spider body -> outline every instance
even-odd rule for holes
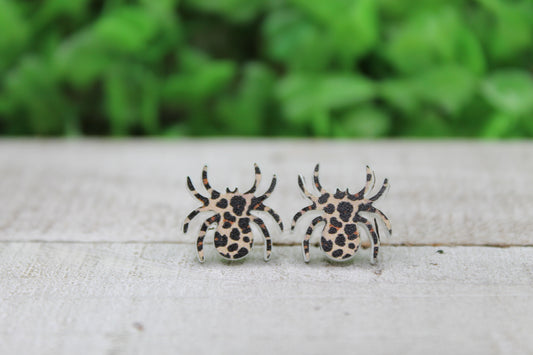
[[[292,226],[293,231],[299,218],[305,213],[313,210],[322,212],[320,216],[316,217],[306,231],[306,235],[302,244],[305,262],[310,261],[309,250],[309,240],[314,229],[319,223],[326,222],[321,234],[320,245],[328,257],[336,261],[342,261],[347,260],[354,256],[360,245],[360,235],[359,230],[362,226],[368,231],[373,245],[372,260],[376,261],[379,252],[380,240],[379,230],[376,219],[370,221],[359,213],[368,212],[380,218],[388,229],[389,234],[392,233],[390,221],[383,213],[372,205],[376,201],[380,198],[389,186],[387,178],[378,192],[374,196],[368,197],[374,185],[374,174],[367,166],[367,176],[365,188],[355,194],[351,194],[348,189],[344,191],[337,189],[334,194],[328,192],[323,189],[319,181],[319,165],[317,164],[314,171],[314,184],[321,196],[316,196],[310,193],[305,186],[303,179],[300,175],[297,181],[301,190],[307,198],[311,200],[312,204],[304,208],[294,216]]]
[[[261,230],[265,239],[265,262],[270,259],[272,244],[270,234],[262,219],[251,214],[250,211],[263,211],[269,213],[283,231],[283,225],[279,216],[269,207],[263,204],[273,191],[276,184],[276,176],[273,177],[271,184],[266,193],[260,196],[255,196],[254,194],[261,179],[261,174],[259,166],[255,165],[255,182],[251,189],[244,193],[240,193],[238,189],[232,191],[228,189],[222,194],[211,187],[207,178],[207,166],[203,167],[202,178],[203,184],[211,198],[205,197],[198,193],[188,176],[187,181],[187,186],[194,196],[202,202],[204,205],[192,211],[187,217],[183,226],[183,232],[187,232],[190,221],[201,212],[208,211],[216,213],[204,221],[197,239],[196,247],[199,261],[204,263],[204,237],[209,226],[216,224],[214,239],[215,248],[222,257],[231,260],[238,260],[249,254],[253,246],[253,237],[251,224],[255,223]]]

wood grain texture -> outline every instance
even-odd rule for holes
[[[0,354],[7,354],[213,354],[252,353],[257,354],[290,353],[321,354],[327,353],[418,354],[527,354],[533,353],[533,306],[533,247],[492,248],[480,247],[383,247],[383,259],[378,265],[370,266],[366,249],[352,263],[341,266],[327,262],[316,247],[311,249],[311,264],[303,264],[300,247],[277,247],[270,263],[264,263],[259,249],[244,262],[227,263],[216,257],[213,247],[207,249],[206,264],[197,263],[192,246],[161,243],[73,243],[2,242],[0,248]]]
[[[266,204],[277,210],[286,225],[290,225],[291,217],[308,202],[300,196],[297,184],[297,174],[304,174],[310,180],[314,163],[321,162],[321,179],[326,190],[349,187],[353,192],[363,186],[365,177],[364,165],[368,164],[375,170],[378,182],[389,176],[392,185],[389,195],[376,204],[392,219],[394,237],[384,243],[430,245],[435,243],[449,245],[533,245],[531,230],[533,209],[533,144],[528,142],[497,143],[405,141],[368,142],[291,140],[229,140],[138,141],[31,141],[5,140],[0,142],[0,240],[9,241],[35,240],[56,241],[153,241],[193,242],[201,224],[200,215],[191,226],[191,233],[185,237],[180,230],[184,217],[198,205],[185,188],[185,178],[189,174],[199,189],[202,165],[208,163],[211,184],[219,190],[237,186],[244,188],[251,186],[253,179],[253,162],[257,162],[263,170],[264,180],[259,191],[263,191],[273,172],[278,174],[278,187]],[[275,223],[265,218],[277,244],[299,243],[312,216],[301,219],[295,234],[286,232],[280,236]]]

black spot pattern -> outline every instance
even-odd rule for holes
[[[333,216],[330,220],[330,223],[335,226],[339,228],[343,226],[342,222],[341,222],[334,217]]]
[[[333,246],[333,242],[323,237],[321,237],[321,243],[322,249],[326,252],[328,252],[332,250]]]
[[[338,206],[337,205],[337,210],[342,221],[347,222],[348,222],[350,218],[353,211],[353,207],[350,203],[346,202],[340,202]]]
[[[243,247],[242,247],[238,250],[237,254],[234,255],[234,258],[237,259],[241,258],[247,255],[249,251],[247,248]]]
[[[359,204],[358,207],[358,211],[364,211],[370,208],[371,206],[371,204]]]
[[[352,241],[353,240],[357,239],[358,237],[358,235],[356,234],[350,234],[352,235],[348,235],[348,240]]]
[[[233,208],[233,211],[235,215],[241,216],[244,211],[246,203],[246,200],[241,196],[235,196],[231,198],[230,204]]]
[[[263,200],[262,199],[257,197],[253,197],[251,200],[250,208],[256,208],[261,204]]]
[[[220,197],[220,193],[216,191],[213,191],[211,195],[212,200],[213,199],[216,199]]]
[[[340,191],[338,188],[334,196],[337,199],[341,199],[345,197],[346,193],[347,192]]]
[[[231,214],[232,213],[226,212],[224,214],[224,219],[225,219],[231,222],[235,222],[236,221],[236,217]]]
[[[351,235],[356,233],[357,228],[355,224],[346,224],[344,228],[344,232],[345,231],[347,235]]]
[[[228,240],[227,236],[223,235],[218,232],[215,233],[214,241],[215,247],[223,247],[227,245]]]
[[[349,254],[345,254],[342,258],[342,259],[346,259],[351,257],[353,255]]]
[[[251,232],[251,229],[249,225],[250,219],[246,217],[245,218],[241,218],[238,223],[238,224],[241,229],[243,233],[247,233]]]
[[[236,241],[240,239],[240,233],[238,229],[236,228],[232,229],[232,230],[230,234],[230,237],[231,239]]]
[[[343,253],[344,252],[340,249],[336,249],[338,250],[333,251],[331,255],[336,258],[339,258]]]
[[[329,204],[324,208],[324,212],[326,212],[328,214],[332,214],[335,210],[335,206],[333,204]]]
[[[355,244],[353,243],[349,243],[348,246],[350,249],[355,249]]]
[[[244,236],[246,237],[243,237],[243,241],[247,243],[250,242],[250,238],[248,236]]]
[[[322,204],[326,203],[328,200],[330,196],[330,194],[328,193],[324,193],[326,194],[321,195],[318,200],[319,203]]]
[[[346,238],[341,234],[342,235],[338,235],[335,240],[335,244],[342,247],[343,246],[344,246],[346,242]]]
[[[221,199],[221,200],[217,202],[216,206],[223,209],[227,207],[228,206],[228,202],[227,199]]]
[[[238,249],[238,244],[236,243],[232,243],[234,244],[230,244],[227,248],[228,251],[231,252],[232,252]]]

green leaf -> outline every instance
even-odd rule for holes
[[[386,81],[381,84],[380,91],[383,98],[402,110],[406,112],[412,113],[419,109],[422,103],[429,103],[435,105],[453,115],[457,115],[460,110],[469,102],[477,90],[478,80],[474,74],[463,68],[458,66],[442,66],[430,70],[424,71],[417,75],[407,79],[401,79]]]
[[[533,40],[533,23],[531,20],[533,17],[533,3],[529,1],[508,2],[497,0],[478,0],[496,17],[496,21],[490,21],[494,24],[486,30],[490,33],[489,41],[489,49],[494,58],[501,60],[508,60],[531,48],[531,43]]]
[[[482,92],[487,101],[493,106],[500,111],[514,115],[519,115],[524,114],[533,110],[533,79],[531,74],[525,71],[509,69],[511,70],[502,70],[490,75],[482,84]]]
[[[187,6],[193,7],[204,12],[218,14],[231,21],[238,23],[250,21],[257,16],[260,11],[268,5],[268,1],[262,0],[186,0],[185,2]]]
[[[342,69],[350,69],[354,59],[358,58],[365,54],[378,42],[379,36],[377,2],[372,0],[340,1],[302,0],[293,0],[293,3],[319,25],[319,28],[324,28],[324,32],[333,45],[332,51],[342,65]]]
[[[402,73],[415,74],[423,70],[434,67],[436,65],[460,63],[458,59],[464,53],[460,53],[461,47],[458,40],[464,32],[464,28],[456,9],[449,6],[416,12],[414,8],[414,13],[406,19],[400,25],[389,30],[391,39],[385,43],[385,53],[394,67]]]
[[[389,80],[385,80],[379,84],[379,92],[381,97],[392,106],[404,112],[411,114],[415,114],[418,107],[420,99],[418,98],[416,87],[407,79],[393,79]]]
[[[28,56],[22,59],[18,65],[4,79],[0,99],[4,116],[8,121],[8,126],[13,128],[11,133],[19,134],[25,131],[40,135],[46,135],[63,134],[68,127],[72,132],[76,130],[74,118],[74,109],[65,96],[62,96],[51,70],[48,62],[32,56]]]
[[[273,98],[274,76],[272,72],[262,65],[253,63],[244,68],[243,78],[240,83],[236,94],[225,97],[221,100],[217,107],[217,112],[224,127],[225,132],[234,135],[261,135],[265,130],[265,125],[270,115],[269,106]]]
[[[293,11],[282,10],[274,12],[266,19],[262,29],[266,40],[266,52],[271,59],[287,64],[289,68],[297,70],[314,70],[326,68],[333,56],[332,51],[332,37],[315,24],[303,18],[301,15]]]
[[[41,26],[55,20],[63,19],[67,18],[72,19],[80,19],[87,16],[87,5],[90,0],[48,0],[43,2],[36,16],[35,21]]]
[[[338,120],[334,123],[333,134],[337,137],[370,137],[372,138],[385,136],[389,131],[391,126],[390,117],[381,110],[373,106],[366,106],[349,111]]]
[[[473,32],[464,28],[459,34],[457,40],[457,50],[456,48],[457,63],[468,69],[473,73],[477,75],[481,75],[485,73],[487,65],[480,39],[475,36]]]
[[[160,97],[159,86],[159,82],[153,74],[143,71],[140,79],[141,81],[140,85],[142,89],[141,92],[139,113],[144,131],[149,135],[157,134],[159,130],[159,104]]]
[[[166,81],[164,89],[164,95],[167,100],[176,101],[197,105],[199,103],[204,102],[212,95],[219,92],[227,86],[234,77],[236,70],[235,63],[229,61],[219,60],[211,60],[201,53],[190,51],[181,54],[181,61],[184,72],[171,75]]]
[[[515,116],[503,113],[498,113],[493,115],[488,123],[484,128],[482,132],[482,137],[489,138],[499,138],[509,136],[512,132],[516,125],[518,121]]]
[[[300,122],[311,121],[315,115],[315,111],[324,112],[334,109],[338,109],[355,104],[367,101],[375,97],[376,93],[376,87],[371,81],[357,76],[339,75],[298,75],[294,74],[282,80],[279,84],[277,92],[287,118],[295,122]]]
[[[468,102],[475,93],[477,86],[477,78],[469,71],[457,66],[444,66],[423,73],[416,77],[413,81],[417,95],[423,100],[437,105],[452,114],[457,114],[462,107]]]
[[[129,127],[132,122],[132,113],[128,96],[129,85],[117,71],[113,71],[107,74],[105,83],[106,111],[109,116],[111,123],[111,130],[112,134],[117,136],[126,135],[128,132]]]
[[[121,52],[131,52],[138,53],[146,48],[149,42],[155,35],[158,29],[157,18],[150,16],[150,12],[145,11],[142,7],[124,6],[105,14],[96,24],[91,34],[100,45],[110,50]]]
[[[15,56],[23,49],[30,37],[30,30],[29,23],[25,22],[19,7],[16,2],[0,0],[0,70],[7,66],[11,58]]]
[[[442,117],[436,113],[429,110],[419,110],[418,116],[414,117],[410,120],[407,120],[401,128],[400,132],[402,136],[415,137],[446,137],[453,136],[453,132],[450,127]]]
[[[53,54],[52,60],[53,62],[53,69],[56,74],[77,88],[86,88],[100,78],[113,64],[113,58],[100,50],[97,42],[88,32],[82,32],[73,36],[68,40],[63,42]]]

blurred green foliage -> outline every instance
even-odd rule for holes
[[[70,0],[21,1],[0,0],[0,132],[5,135],[192,135],[367,137],[398,136],[533,137],[533,0],[473,0],[290,0],[170,0],[108,1]]]

